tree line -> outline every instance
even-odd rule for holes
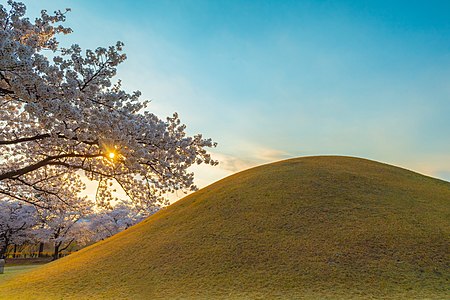
[[[62,208],[49,210],[36,207],[32,205],[15,200],[9,201],[0,201],[0,257],[5,257],[8,248],[21,249],[27,245],[39,245],[38,256],[42,256],[44,248],[44,244],[51,244],[53,249],[52,254],[53,260],[58,259],[63,251],[75,244],[79,247],[104,239],[130,227],[144,219],[146,215],[130,206],[128,203],[122,202],[108,209],[104,208],[98,208],[94,210],[87,206],[77,209]]]

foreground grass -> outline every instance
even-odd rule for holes
[[[444,299],[448,297],[450,216],[450,183],[423,176],[403,169],[367,160],[344,157],[310,157],[285,161],[248,170],[229,177],[191,195],[120,234],[66,257],[0,283],[0,299],[206,299],[379,299]]]
[[[0,274],[0,284],[20,274],[24,273],[33,269],[37,268],[39,265],[18,265],[14,266],[6,266],[3,274]],[[1,294],[0,297],[2,297]]]

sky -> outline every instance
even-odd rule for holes
[[[177,111],[190,134],[201,133],[219,143],[211,152],[221,163],[215,167],[195,167],[196,181],[200,188],[223,177],[253,166],[293,157],[316,155],[344,155],[361,157],[384,162],[450,181],[450,20],[448,16],[450,1],[345,1],[205,1],[197,0],[145,1],[25,0],[31,17],[44,8],[50,11],[71,7],[66,24],[75,32],[60,39],[63,45],[78,44],[83,48],[113,45],[118,40],[124,42],[128,59],[119,67],[118,75],[127,91],[140,90],[144,99],[151,99],[150,111],[163,118]]]

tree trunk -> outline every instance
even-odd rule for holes
[[[9,239],[7,237],[3,236],[4,240],[3,245],[0,244],[0,259],[5,258],[6,258],[6,254],[9,244]]]
[[[13,257],[14,258],[16,258],[17,252],[17,246],[18,245],[14,244]]]
[[[44,243],[42,242],[39,243],[38,258],[42,257],[44,248]]]
[[[52,259],[53,261],[58,259],[59,258],[59,254],[60,250],[59,250],[61,243],[62,242],[57,242],[59,243],[55,243],[54,251],[53,255],[53,259]]]

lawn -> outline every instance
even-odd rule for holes
[[[32,265],[19,265],[5,266],[4,273],[0,275],[0,283],[2,283],[10,278],[11,278],[19,274],[21,274],[33,269],[34,269],[40,266],[39,264],[34,264]]]

